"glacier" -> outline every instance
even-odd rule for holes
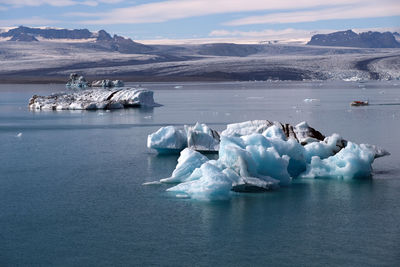
[[[114,89],[87,89],[68,94],[69,93],[57,93],[46,96],[42,96],[34,95],[29,101],[29,107],[33,110],[82,110],[113,109],[120,109],[128,107],[153,107],[160,106],[154,100],[152,91],[146,89],[126,88],[116,88]]]
[[[176,184],[166,190],[183,198],[189,198],[201,200],[215,200],[226,199],[238,193],[251,192],[263,192],[277,189],[282,186],[289,186],[294,179],[324,178],[347,179],[371,178],[372,164],[376,158],[391,155],[387,151],[374,145],[364,144],[359,144],[343,139],[340,135],[335,133],[329,136],[325,136],[310,126],[305,121],[294,126],[266,120],[256,120],[226,125],[226,129],[221,132],[218,153],[218,159],[209,159],[193,147],[188,146],[186,133],[187,129],[179,129],[173,126],[162,127],[154,136],[148,138],[155,145],[157,141],[164,142],[175,149],[178,147],[182,148],[177,166],[170,177],[161,179],[160,183],[171,183]],[[184,127],[194,129],[207,129],[205,124],[196,123],[195,127]]]

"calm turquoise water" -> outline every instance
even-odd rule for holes
[[[64,90],[63,85],[0,85],[0,266],[150,266],[326,266],[399,266],[400,260],[400,116],[400,105],[373,105],[366,107],[350,108],[349,101],[369,99],[372,104],[400,103],[400,86],[394,82],[364,83],[258,83],[188,83],[177,89],[175,84],[143,84],[155,92],[155,100],[165,106],[159,108],[88,112],[82,111],[32,112],[27,109],[27,103],[32,94],[44,94]],[[391,156],[376,160],[372,180],[298,180],[292,186],[264,194],[243,194],[221,202],[200,202],[177,198],[165,192],[166,186],[142,186],[142,183],[168,177],[175,167],[177,155],[159,156],[146,148],[146,135],[165,125],[193,124],[197,121],[206,123],[221,131],[226,123],[245,121],[251,119],[265,119],[296,123],[306,120],[312,126],[327,134],[337,132],[349,140],[380,145],[392,152]],[[311,104],[303,102],[305,98],[321,99]]]

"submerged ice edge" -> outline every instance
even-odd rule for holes
[[[154,148],[154,144],[162,145],[164,149],[172,148],[181,151],[177,166],[170,177],[161,179],[160,183],[175,183],[166,191],[200,200],[210,200],[227,199],[237,192],[263,192],[290,185],[293,179],[300,178],[334,178],[347,179],[371,177],[372,164],[376,158],[391,154],[387,151],[374,145],[360,144],[345,140],[337,133],[326,137],[305,122],[292,126],[287,124],[273,123],[266,120],[260,120],[231,124],[219,135],[218,160],[210,160],[199,152],[192,146],[188,146],[188,133],[197,132],[201,136],[213,137],[207,125],[198,123],[192,127],[186,126],[183,130],[169,125],[148,136],[148,147]],[[206,140],[202,146],[207,147],[209,143],[207,138],[201,137],[198,142]]]

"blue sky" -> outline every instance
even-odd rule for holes
[[[155,40],[162,41],[199,39],[204,40],[250,40],[293,39],[307,37],[314,32],[328,32],[333,30],[356,29],[360,31],[364,29],[400,29],[400,4],[398,0],[337,0],[327,1],[305,0],[282,0],[278,1],[250,0],[180,0],[165,1],[155,0],[150,1],[136,0],[127,1],[119,0],[0,0],[0,27],[7,27],[23,25],[28,26],[47,26],[65,28],[87,28],[93,31],[102,29],[138,40]]]

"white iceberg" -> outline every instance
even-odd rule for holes
[[[80,89],[84,89],[88,87],[90,87],[90,85],[83,76],[77,76],[79,75],[75,73],[71,73],[68,82],[67,81],[66,86],[67,88]]]
[[[371,177],[373,159],[390,154],[385,150],[373,145],[357,144],[344,140],[338,133],[325,137],[321,133],[310,127],[304,122],[292,127],[286,124],[272,123],[268,121],[250,121],[242,123],[228,125],[227,129],[222,133],[217,160],[211,160],[191,148],[187,148],[182,151],[178,160],[178,164],[171,177],[159,181],[169,183],[180,183],[166,190],[187,197],[203,200],[225,199],[239,192],[262,192],[276,189],[280,186],[288,186],[294,178],[335,178],[346,179]],[[165,127],[159,130],[159,138],[166,141],[170,135],[170,142],[177,139],[173,133],[177,132],[176,128]],[[181,138],[180,146],[185,147],[184,131],[180,130]],[[169,129],[172,133],[166,136],[165,129]]]
[[[168,126],[160,128],[159,130],[149,135],[147,139],[147,147],[156,150],[160,153],[175,153],[180,151],[187,147],[191,148],[197,151],[206,152],[216,152],[219,148],[220,137],[217,131],[210,128],[205,124],[196,123],[194,126],[189,126],[185,125],[183,129],[173,126]]]
[[[71,73],[69,79],[66,84],[66,87],[72,89],[85,89],[89,87],[111,88],[118,87],[124,87],[124,82],[121,80],[108,80],[110,79],[96,80],[91,82],[87,82],[84,76],[80,76],[76,73]]]
[[[121,80],[115,80],[103,79],[105,80],[100,80],[92,81],[90,85],[92,87],[110,88],[117,87],[124,87],[124,82]]]
[[[127,88],[118,89],[88,89],[69,94],[65,93],[59,93],[48,96],[40,96],[34,95],[29,102],[29,106],[31,109],[50,110],[85,110],[108,109],[121,109],[127,107],[154,107],[160,105],[154,102],[153,92],[145,89]]]
[[[167,126],[161,128],[152,134],[148,135],[147,142],[147,147],[157,150],[160,153],[169,153],[178,152],[184,149],[187,145],[187,136],[185,131],[174,126]]]

